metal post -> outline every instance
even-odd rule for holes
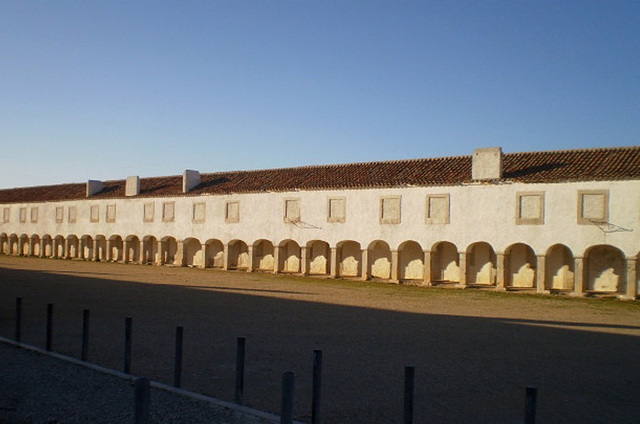
[[[90,316],[90,311],[84,308],[83,313],[82,338],[82,342],[81,361],[88,361],[89,338]]]
[[[295,376],[293,372],[287,371],[282,374],[282,386],[281,409],[281,417],[280,424],[293,424],[293,403],[295,383]]]
[[[321,387],[322,367],[322,350],[314,350],[313,355],[313,370],[312,393],[311,420],[311,424],[319,424],[320,422]]]
[[[236,374],[235,397],[235,403],[239,405],[243,404],[244,379],[245,357],[245,337],[238,337],[237,340],[236,365]]]
[[[535,424],[536,405],[537,397],[537,388],[533,387],[527,387],[525,394],[525,424]]]
[[[175,351],[174,381],[174,386],[180,389],[181,385],[182,364],[183,348],[183,327],[179,326],[176,328]]]
[[[405,369],[404,394],[404,403],[403,424],[413,424],[414,395],[414,391],[415,371],[414,367],[410,366],[406,366]]]
[[[53,304],[47,304],[46,325],[46,351],[52,351],[53,319]]]
[[[131,374],[131,367],[132,345],[132,317],[125,317],[125,335],[124,358],[124,374]]]
[[[22,318],[22,298],[16,298],[15,321],[15,341],[17,342],[21,342],[21,332],[22,324],[21,326]]]
[[[150,381],[146,378],[140,377],[135,380],[135,424],[149,424],[150,394]]]

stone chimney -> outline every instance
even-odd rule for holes
[[[492,148],[479,148],[474,151],[472,162],[472,180],[498,180],[502,178],[503,168],[503,155],[500,147],[494,147]]]
[[[193,170],[185,170],[183,177],[183,181],[182,192],[187,193],[200,184],[200,172]]]
[[[140,180],[139,176],[129,176],[131,177],[127,177],[126,181],[125,194],[127,196],[137,196],[140,192]]]
[[[102,191],[103,189],[103,185],[101,181],[97,180],[89,180],[87,181],[86,190],[86,197],[90,197]]]

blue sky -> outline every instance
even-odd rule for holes
[[[640,1],[453,0],[447,1],[314,0],[154,1],[57,1],[0,0],[0,188],[126,178],[131,175],[152,176],[181,174],[185,168],[208,172],[472,154],[474,148],[501,146],[505,152],[640,145]]]

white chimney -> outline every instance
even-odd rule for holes
[[[125,194],[127,196],[137,196],[140,192],[140,180],[139,176],[129,176],[131,177],[127,177],[126,181]]]
[[[190,191],[198,185],[200,184],[200,172],[193,170],[185,170],[183,177],[183,182],[182,193],[186,193]]]
[[[479,148],[474,151],[472,162],[472,176],[473,180],[498,180],[502,178],[503,158],[501,147],[494,147],[492,148]]]
[[[102,191],[103,190],[103,186],[101,181],[97,180],[89,180],[87,181],[86,192],[86,197],[89,197],[94,195]]]

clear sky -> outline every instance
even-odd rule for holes
[[[640,1],[542,0],[450,0],[446,1],[356,0],[212,0],[208,1],[0,0],[0,188],[21,186],[179,174],[188,168],[204,172],[461,155],[470,155],[475,148],[501,146],[505,152],[640,145]]]

